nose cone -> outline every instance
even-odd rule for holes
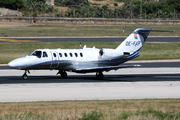
[[[8,63],[8,65],[10,68],[14,68],[14,62],[12,61]]]
[[[17,59],[14,60],[8,63],[8,65],[10,68],[19,69],[20,69],[20,65],[21,66],[19,61],[17,61]]]
[[[21,69],[25,67],[26,67],[28,62],[26,57],[22,57],[24,58],[19,58],[12,61],[8,63],[8,65],[10,68],[17,69]]]

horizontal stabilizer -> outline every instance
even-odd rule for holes
[[[146,30],[139,30],[137,31],[141,31],[154,32],[175,32],[177,31],[167,30],[150,30],[144,29]],[[129,29],[126,31],[136,31],[133,29]]]
[[[175,32],[175,31],[163,30],[141,30],[139,31],[143,31],[156,32]]]

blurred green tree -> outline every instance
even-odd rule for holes
[[[14,10],[20,9],[24,7],[24,0],[0,0],[0,7],[5,8],[13,9]]]

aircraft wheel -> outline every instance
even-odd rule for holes
[[[61,71],[61,76],[62,78],[66,78],[67,76],[67,74],[64,70],[62,73]]]
[[[98,72],[97,71],[96,76],[99,80],[103,80],[104,76],[102,72]]]
[[[28,78],[27,74],[23,74],[22,78],[23,80],[27,80]]]

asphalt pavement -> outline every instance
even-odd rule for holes
[[[7,37],[2,37],[0,38],[0,42],[10,43],[13,42],[21,43],[22,42],[121,42],[126,39],[125,35],[124,37],[11,37],[5,38]],[[164,36],[166,37],[161,36],[157,37],[158,36],[152,37],[151,36],[147,38],[146,42],[150,42],[154,43],[158,42],[162,43],[167,42],[180,42],[180,37],[168,36]]]

